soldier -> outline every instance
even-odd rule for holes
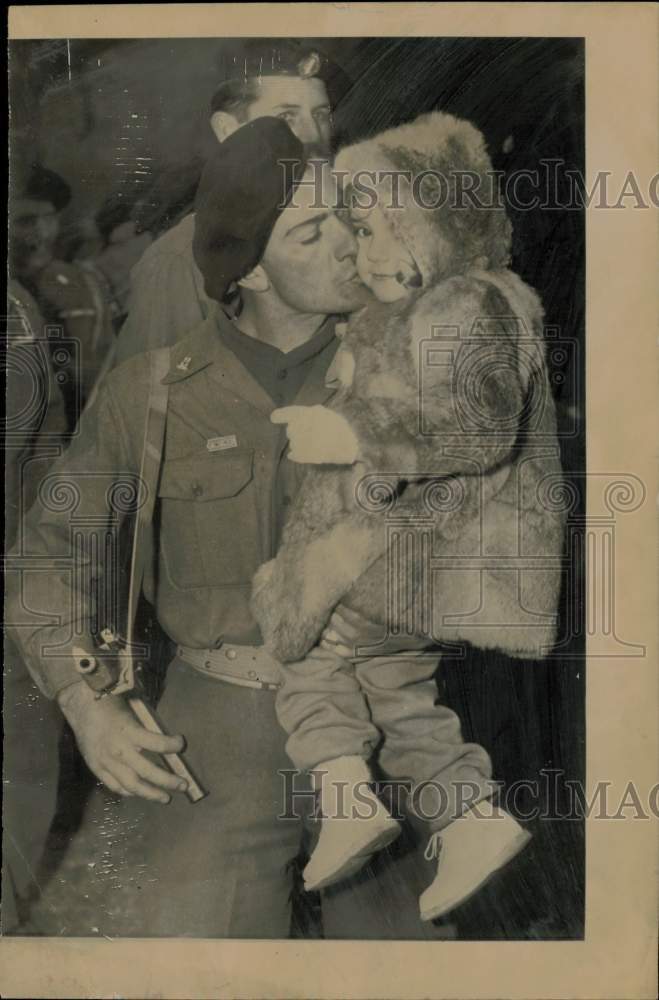
[[[33,508],[25,534],[30,553],[39,557],[39,573],[25,573],[22,587],[21,630],[15,632],[38,684],[64,710],[90,769],[112,790],[127,798],[125,820],[139,857],[128,870],[113,858],[120,883],[112,894],[116,923],[97,912],[96,921],[103,933],[174,936],[283,938],[289,934],[291,877],[287,865],[300,846],[300,803],[277,771],[290,769],[274,707],[280,667],[265,652],[249,606],[252,574],[276,551],[288,506],[298,483],[299,467],[286,458],[286,435],[269,417],[275,408],[288,403],[322,403],[332,394],[324,379],[336,350],[335,318],[360,306],[365,292],[356,275],[354,238],[334,213],[314,206],[315,187],[298,186],[305,160],[303,147],[284,124],[269,117],[246,124],[221,146],[202,179],[198,195],[195,251],[209,295],[220,302],[233,281],[240,286],[242,309],[233,321],[219,308],[172,348],[167,373],[159,383],[169,390],[153,547],[146,559],[144,590],[163,628],[178,647],[158,710],[169,737],[143,730],[119,697],[96,698],[75,669],[74,644],[94,655],[89,577],[109,570],[88,560],[68,575],[57,566],[70,545],[70,514],[61,502]],[[111,372],[81,423],[80,434],[54,472],[74,495],[76,521],[99,524],[108,516],[108,484],[140,470],[151,367],[163,352],[137,356]],[[326,936],[387,938],[443,936],[439,930],[416,921],[416,885],[405,860],[382,859],[378,881],[366,877],[325,897],[323,909]],[[192,807],[181,794],[183,783],[147,754],[181,751],[183,740],[188,763],[210,795]],[[286,182],[297,201],[282,210],[282,159],[299,161],[300,167]],[[389,893],[394,906],[382,908],[382,894]]]
[[[73,430],[86,400],[114,343],[115,335],[106,294],[97,277],[81,263],[72,263],[56,259],[56,246],[60,225],[60,214],[70,201],[71,193],[68,184],[58,175],[37,162],[12,170],[12,188],[10,202],[10,274],[31,294],[48,324],[62,327],[68,337],[78,342],[79,350],[68,354],[68,360],[59,365],[69,430]],[[51,346],[54,359],[61,353],[54,342]]]
[[[56,706],[39,693],[12,641],[4,640],[3,703],[4,740],[3,849],[3,882],[2,933],[12,933],[25,926],[30,902],[38,893],[38,873],[50,825],[55,814],[59,765],[58,747],[64,721]],[[53,370],[42,317],[32,296],[13,278],[8,282],[6,343],[6,404],[4,450],[5,462],[5,528],[6,548],[19,541],[21,515],[35,503],[40,481],[63,446],[67,427],[63,399]]]
[[[332,108],[347,85],[342,72],[319,51],[293,39],[259,40],[247,42],[244,56],[237,56],[229,74],[212,97],[210,125],[216,139],[221,143],[242,124],[262,116],[273,116],[285,120],[310,155],[326,154],[331,146]],[[154,242],[131,272],[132,288],[128,317],[118,337],[114,363],[119,363],[133,355],[152,348],[176,343],[183,335],[207,316],[214,305],[205,293],[203,279],[192,254],[194,215],[187,213],[179,223]]]

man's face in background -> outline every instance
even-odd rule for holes
[[[228,112],[218,111],[212,116],[211,123],[217,138],[221,141],[247,121],[263,117],[276,117],[286,121],[292,131],[303,144],[308,157],[328,155],[331,146],[332,130],[332,111],[324,82],[315,76],[305,78],[293,75],[262,76],[253,81],[255,98],[248,104],[241,119]]]
[[[10,261],[12,273],[18,278],[28,279],[34,277],[50,263],[54,256],[55,244],[59,231],[59,214],[51,202],[24,198],[11,199],[10,212]]]

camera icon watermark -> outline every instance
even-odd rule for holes
[[[577,339],[563,336],[557,326],[545,326],[543,332],[544,343],[527,329],[523,318],[510,316],[476,318],[468,330],[452,325],[433,324],[429,336],[419,342],[419,434],[429,437],[440,437],[450,443],[451,437],[446,435],[444,420],[439,427],[434,418],[438,383],[450,385],[453,390],[445,405],[451,407],[456,442],[461,443],[477,437],[479,444],[495,446],[502,436],[518,430],[524,433],[525,440],[540,443],[549,439],[575,437],[579,432],[578,409],[584,393],[581,382],[580,345]],[[527,387],[518,400],[511,394],[508,399],[497,398],[496,413],[491,404],[498,387],[509,384]],[[555,397],[559,396],[574,404],[566,410],[567,418],[557,427],[551,418]],[[501,337],[502,324],[515,334],[514,340]]]

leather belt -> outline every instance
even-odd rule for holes
[[[196,649],[184,646],[177,646],[177,654],[182,660],[200,672],[225,682],[258,689],[275,690],[282,686],[283,681],[279,662],[267,652],[264,646],[223,644],[217,649]]]

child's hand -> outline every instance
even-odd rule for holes
[[[361,648],[366,650],[370,647],[378,647],[377,652],[381,655],[394,655],[400,652],[420,651],[431,645],[431,641],[426,637],[405,635],[397,636],[387,636],[387,630],[384,625],[370,621],[354,610],[339,604],[322,633],[319,646],[346,659],[357,659],[357,650]],[[370,655],[376,655],[372,648]]]
[[[271,415],[271,421],[276,424],[287,424],[287,434],[290,442],[289,459],[297,463],[320,464],[352,464],[357,460],[359,447],[358,440],[347,419],[341,415],[321,405],[312,406],[291,406],[275,409]]]

